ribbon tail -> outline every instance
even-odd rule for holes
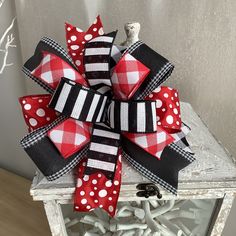
[[[185,151],[191,154],[192,155],[194,155],[193,151],[192,151],[188,142],[186,138],[187,134],[189,133],[191,129],[186,124],[182,123],[181,131],[176,133],[171,134],[171,136],[175,139],[174,143]]]
[[[122,140],[123,154],[122,154],[134,168],[151,181],[155,183],[160,184],[163,188],[172,193],[176,195],[178,186],[178,172],[196,159],[193,156],[184,151],[175,144],[171,144],[165,147],[161,155],[161,161],[155,158],[147,152],[127,139],[123,138]]]
[[[103,208],[112,218],[115,214],[120,190],[121,182],[121,172],[122,168],[121,155],[119,155],[114,176],[114,180],[112,181],[106,178],[107,177],[100,172],[95,173],[91,175],[84,175],[85,167],[86,163],[86,159],[84,159],[80,163],[77,168],[77,183],[75,192],[74,203],[74,210],[81,212],[87,212],[97,208]]]
[[[101,172],[109,179],[113,179],[115,173],[117,160],[118,158],[118,154],[120,143],[120,134],[115,132],[108,127],[109,126],[94,124],[92,133],[91,140],[87,156],[88,156],[88,159],[85,171],[85,174],[89,175],[93,174],[97,172]]]

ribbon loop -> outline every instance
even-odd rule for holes
[[[113,43],[117,33],[117,31],[113,31],[113,32],[100,36],[97,37],[92,39],[85,44],[84,59],[85,71],[86,77],[90,86],[95,88],[96,87],[103,84],[104,85],[110,86],[112,85],[110,77],[110,56],[112,48]]]
[[[156,120],[156,101],[130,101],[126,102],[124,101],[112,100],[109,106],[108,111],[108,116],[110,127],[117,131],[126,131],[134,133],[151,133],[157,131]]]
[[[50,102],[49,106],[59,112],[66,116],[68,116],[81,121],[90,122],[94,123],[103,121],[103,116],[106,104],[108,97],[101,94],[91,89],[82,86],[72,81],[65,78],[62,78]]]
[[[116,164],[117,164],[118,153],[120,144],[120,134],[116,132],[115,132],[108,127],[104,125],[102,125],[94,124],[89,149],[87,154],[88,158],[87,165],[86,164],[85,174],[91,175],[97,172],[101,172],[109,179],[113,179],[114,177]]]
[[[30,113],[25,114],[26,121],[36,129],[35,122],[41,126],[22,139],[21,144],[31,158],[46,177],[50,181],[58,178],[69,171],[86,156],[87,164],[83,162],[79,164],[75,200],[75,210],[84,211],[89,211],[98,207],[105,209],[110,215],[114,216],[119,194],[121,182],[121,153],[133,167],[150,180],[157,183],[170,192],[176,194],[178,183],[178,172],[195,160],[185,138],[186,133],[181,128],[180,104],[177,91],[168,87],[160,86],[170,75],[174,67],[169,61],[140,41],[133,44],[125,50],[113,45],[117,31],[104,34],[100,19],[98,16],[96,21],[87,32],[82,32],[72,25],[66,25],[70,57],[64,49],[54,41],[48,38],[43,38],[38,45],[34,55],[24,64],[23,72],[53,95],[49,105],[54,111],[49,116],[47,104],[50,100],[49,96],[44,102],[40,97],[34,105],[25,96],[21,102],[23,109]],[[44,122],[52,121],[57,115],[56,111],[62,114],[50,124]],[[35,120],[41,117],[42,111],[47,113],[42,120]]]

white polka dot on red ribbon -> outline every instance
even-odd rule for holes
[[[24,118],[30,132],[38,128],[48,124],[55,120],[57,117],[56,113],[53,109],[49,108],[48,107],[49,102],[51,99],[51,95],[45,94],[47,95],[39,95],[25,96],[19,99],[21,105]]]
[[[180,130],[181,129],[181,125],[180,110],[178,94],[177,90],[164,86],[160,86],[151,93],[146,99],[149,100],[155,100],[156,102],[157,123],[160,126],[164,128],[170,132],[176,132],[176,130]]]
[[[68,51],[72,58],[80,73],[82,74],[84,73],[83,56],[84,49],[85,43],[93,38],[104,34],[102,23],[99,15],[96,19],[94,22],[88,29],[86,32],[68,23],[65,23],[66,37],[66,39]]]
[[[91,175],[87,175],[83,176],[84,170],[86,165],[85,161],[81,161],[77,169],[77,173],[78,177],[77,182],[75,194],[74,207],[75,210],[82,211],[86,212],[99,207],[105,210],[112,216],[114,216],[120,189],[121,177],[121,170],[122,166],[121,159],[121,154],[117,163],[117,167],[113,181],[109,180],[101,173],[96,173]]]

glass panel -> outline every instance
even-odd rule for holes
[[[216,203],[216,199],[195,199],[193,200],[169,200],[167,201],[153,200],[122,202],[118,202],[117,212],[115,218],[110,218],[105,211],[99,209],[86,213],[81,213],[71,212],[72,206],[64,205],[63,204],[62,209],[68,233],[69,236],[81,235],[90,236],[95,236],[104,235],[108,236],[117,235],[131,235],[138,236],[144,235],[149,236],[153,235],[158,236],[203,236],[207,233],[212,216]]]

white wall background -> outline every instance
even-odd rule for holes
[[[19,142],[22,136],[25,135],[26,131],[25,125],[23,121],[22,116],[18,102],[18,97],[23,96],[26,92],[25,80],[21,72],[22,60],[20,50],[20,44],[18,34],[17,22],[15,22],[14,26],[10,33],[12,33],[15,38],[14,42],[17,46],[17,48],[9,48],[9,56],[7,61],[10,63],[14,63],[14,65],[10,67],[6,67],[2,75],[0,73],[0,152],[0,167],[10,170],[20,175],[30,178],[33,176],[35,167],[34,166],[20,146]],[[12,20],[16,14],[15,9],[14,1],[10,0],[6,0],[0,9],[0,38],[11,23]],[[2,63],[2,55],[0,51],[0,66]],[[5,38],[3,48],[4,48],[7,38]]]
[[[97,14],[101,15],[106,32],[117,28],[119,30],[117,42],[121,42],[125,37],[123,29],[124,23],[131,21],[139,21],[141,25],[140,38],[161,54],[165,56],[177,66],[167,84],[179,89],[181,100],[190,102],[214,135],[220,140],[230,153],[236,157],[236,104],[236,63],[236,0],[230,0],[177,0],[72,0],[68,1],[64,0],[15,0],[16,12],[13,0],[6,0],[3,10],[0,14],[0,35],[11,20],[16,13],[20,40],[17,37],[17,24],[12,31],[16,35],[17,49],[12,51],[10,60],[14,62],[14,67],[8,68],[0,78],[0,130],[0,166],[27,177],[33,177],[34,166],[19,146],[19,141],[26,131],[17,100],[19,96],[26,94],[32,94],[36,92],[45,92],[29,80],[24,80],[23,75],[19,70],[22,64],[20,46],[24,61],[33,54],[36,44],[42,36],[49,36],[56,40],[65,46],[64,22],[66,21],[86,29],[93,21]],[[227,228],[224,235],[232,235],[233,229]],[[235,225],[231,223],[231,227]]]

